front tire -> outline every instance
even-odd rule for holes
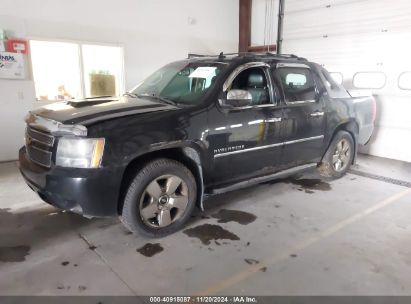
[[[334,137],[318,168],[320,175],[325,177],[338,178],[342,177],[349,169],[353,161],[355,150],[354,141],[350,133],[343,131],[338,131]]]
[[[177,231],[186,223],[195,207],[197,188],[196,181],[190,170],[180,163],[170,159],[157,159],[145,165],[136,175],[130,184],[125,197],[121,217],[122,222],[130,231],[139,233],[149,237],[162,237]]]

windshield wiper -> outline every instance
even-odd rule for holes
[[[138,94],[137,97],[150,97],[163,102],[172,105],[176,105],[178,104],[174,101],[160,96],[155,94]]]

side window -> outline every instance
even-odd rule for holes
[[[276,74],[280,81],[282,85],[284,91],[285,97],[285,102],[308,101],[315,100],[316,94],[316,89],[315,85],[310,69],[306,68],[294,67],[281,67],[276,69]]]
[[[271,104],[269,86],[267,77],[265,72],[263,68],[258,67],[254,67],[245,70],[239,73],[233,81],[231,85],[231,89],[246,90],[251,93],[252,97],[252,105],[258,105]]]

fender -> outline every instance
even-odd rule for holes
[[[330,138],[328,140],[325,151],[324,151],[321,160],[324,157],[335,135],[338,131],[343,130],[348,132],[352,135],[354,143],[354,153],[353,164],[355,164],[357,156],[358,150],[358,131],[359,133],[358,122],[354,119],[350,119],[350,120],[342,122],[335,127]]]
[[[203,169],[204,161],[202,161],[201,153],[202,149],[197,143],[189,141],[178,141],[168,142],[161,142],[150,145],[150,148],[137,154],[130,158],[125,167],[123,175],[127,179],[128,171],[133,171],[133,168],[138,167],[153,158],[162,157],[170,158],[182,163],[192,171],[197,183],[197,196],[196,205],[204,212],[204,178]]]

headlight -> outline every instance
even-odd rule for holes
[[[103,154],[105,141],[104,138],[93,139],[89,138],[63,138],[65,137],[59,139],[57,150],[56,161],[56,165],[65,167],[84,168],[97,168],[100,166]]]

